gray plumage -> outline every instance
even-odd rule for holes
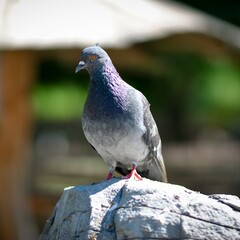
[[[90,85],[87,99],[84,108],[82,118],[82,124],[84,133],[90,144],[94,147],[110,168],[111,174],[115,170],[124,175],[128,174],[133,162],[136,163],[138,172],[142,177],[146,177],[150,179],[166,182],[167,180],[165,168],[161,151],[161,142],[157,127],[150,111],[149,104],[147,100],[143,94],[122,80],[107,53],[100,46],[94,46],[83,49],[81,60],[76,68],[76,72],[82,69],[86,69],[89,73],[90,77]]]

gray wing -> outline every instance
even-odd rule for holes
[[[161,149],[161,141],[156,124],[150,110],[150,106],[146,98],[143,96],[144,117],[143,121],[146,128],[146,131],[143,136],[143,139],[146,144],[149,148],[149,153],[145,159],[143,160],[146,164],[145,169],[147,170],[139,174],[144,177],[144,176],[150,179],[159,181],[163,182],[167,182],[167,177]]]

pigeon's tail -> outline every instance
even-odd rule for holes
[[[162,155],[159,158],[153,157],[153,159],[151,159],[151,162],[149,166],[148,165],[148,170],[141,173],[139,174],[143,177],[149,178],[149,179],[158,181],[163,182],[167,182],[167,176]]]

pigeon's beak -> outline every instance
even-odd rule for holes
[[[85,64],[85,62],[84,61],[80,61],[78,65],[77,65],[75,69],[75,73],[79,72],[80,70],[84,68]]]

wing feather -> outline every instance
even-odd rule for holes
[[[161,141],[157,126],[151,113],[150,109],[150,105],[145,97],[143,95],[143,112],[144,110],[143,122],[146,128],[146,131],[143,136],[143,139],[149,149],[149,153],[145,159],[144,158],[144,162],[146,162],[146,171],[142,172],[142,175],[145,176],[150,179],[165,182],[167,182],[167,177],[164,163],[162,155],[162,150]]]

